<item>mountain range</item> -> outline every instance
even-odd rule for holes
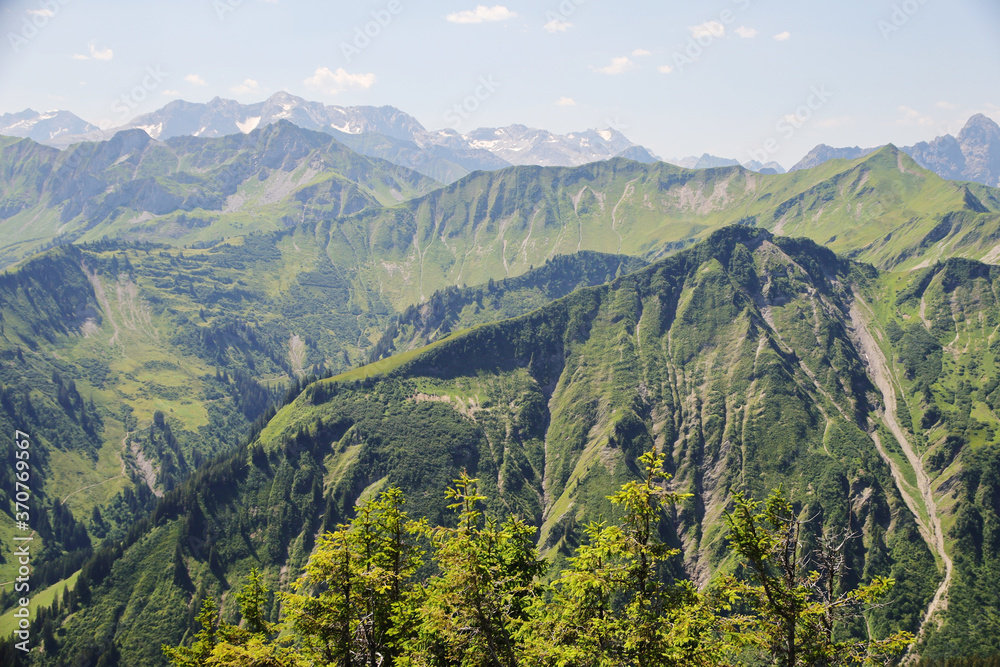
[[[884,266],[913,266],[946,252],[978,259],[993,256],[999,203],[994,189],[940,179],[891,146],[852,162],[833,160],[813,169],[778,175],[757,174],[738,166],[688,171],[662,162],[647,164],[620,158],[573,168],[522,166],[474,173],[444,187],[421,174],[380,159],[359,155],[331,136],[283,122],[220,138],[179,137],[157,142],[139,128],[120,132],[108,141],[81,143],[61,152],[26,139],[0,140],[0,173],[4,173],[0,203],[0,256],[7,265],[57,241],[94,241],[104,238],[205,246],[226,237],[308,223],[354,230],[359,235],[342,249],[380,278],[383,292],[416,300],[443,286],[517,274],[557,254],[592,249],[654,257],[697,240],[727,223],[758,225],[782,234],[802,235]]]
[[[74,144],[63,152],[25,140],[0,139],[4,178],[0,186],[0,228],[4,232],[3,252],[37,247],[58,237],[71,240],[124,233],[132,239],[182,241],[215,240],[242,230],[264,230],[290,226],[300,222],[308,209],[314,217],[342,216],[373,206],[390,205],[435,189],[439,183],[418,173],[383,160],[359,155],[328,135],[303,130],[285,121],[250,132],[211,140],[182,136],[162,142],[152,140],[143,129],[123,130],[106,141]]]
[[[501,128],[480,128],[463,135],[452,129],[429,131],[413,117],[393,107],[345,107],[312,102],[282,91],[257,104],[245,104],[216,97],[207,103],[171,102],[159,110],[138,116],[118,127],[101,129],[64,110],[41,113],[30,110],[0,116],[0,135],[24,137],[61,149],[82,141],[105,140],[124,129],[142,129],[155,139],[164,140],[180,136],[217,137],[248,131],[284,120],[306,129],[326,132],[359,153],[391,161],[448,184],[476,170],[493,170],[513,165],[576,166],[620,156],[646,163],[661,159],[647,149],[632,142],[614,128],[561,135],[517,124]],[[966,180],[993,186],[1000,186],[1000,126],[983,114],[972,116],[957,137],[946,135],[902,149],[922,166],[951,180]],[[701,157],[671,158],[665,161],[689,169],[705,169],[739,165],[764,174],[785,173],[780,163],[742,162],[705,153]],[[854,159],[873,153],[877,148],[834,148],[821,143],[789,170],[811,168],[831,159]]]
[[[220,599],[225,619],[238,618],[233,588],[256,566],[273,590],[289,590],[322,533],[351,517],[357,504],[393,484],[406,490],[411,514],[440,522],[447,513],[443,489],[462,469],[480,478],[489,512],[523,517],[555,571],[567,564],[588,523],[612,515],[607,496],[638,475],[636,456],[654,446],[666,456],[672,490],[692,495],[664,516],[663,540],[679,549],[669,573],[702,586],[733,569],[724,540],[725,513],[736,491],[760,498],[781,484],[802,521],[806,557],[828,535],[857,534],[844,552],[848,585],[895,578],[891,603],[836,629],[848,635],[917,632],[917,653],[930,659],[996,655],[1000,606],[988,593],[1000,585],[1000,391],[997,384],[1000,271],[1000,188],[940,177],[894,146],[784,174],[757,173],[738,165],[693,169],[621,156],[577,166],[518,165],[467,174],[447,184],[384,159],[360,154],[334,133],[400,147],[400,136],[310,130],[281,119],[233,135],[154,137],[137,127],[60,151],[25,137],[0,139],[0,428],[32,434],[34,635],[43,642],[30,664],[163,665],[160,646],[191,640],[202,600]],[[13,515],[0,523],[0,581],[16,576]],[[546,134],[525,129],[483,132],[476,141],[543,142]],[[560,149],[576,155],[599,140],[615,151],[619,136],[579,133]],[[12,509],[14,465],[0,467],[0,509]],[[0,632],[14,628],[15,597],[0,591]],[[410,132],[408,120],[386,110],[381,131]],[[0,455],[14,462],[14,443],[3,441]],[[266,613],[274,621],[280,601],[268,599]]]
[[[982,113],[970,118],[957,137],[950,135],[939,136],[930,142],[922,142],[901,149],[923,167],[951,180],[966,180],[996,187],[1000,185],[1000,126]],[[789,170],[792,171],[813,167],[831,159],[855,159],[873,153],[878,148],[834,148],[820,144]]]
[[[305,129],[326,132],[362,154],[387,159],[445,182],[451,182],[473,171],[496,169],[517,164],[537,164],[545,166],[576,166],[617,156],[630,151],[629,157],[653,161],[656,157],[615,130],[598,130],[562,135],[515,125],[504,128],[482,128],[463,135],[452,129],[428,131],[413,117],[393,107],[343,107],[312,102],[280,91],[261,103],[247,104],[216,98],[204,104],[175,101],[154,112],[141,115],[118,127],[101,130],[66,112],[39,114],[29,110],[20,114],[0,116],[0,135],[29,137],[47,145],[64,148],[74,143],[107,139],[122,130],[141,129],[158,141],[184,136],[214,138],[246,132],[281,121],[287,121]]]
[[[768,175],[785,173],[785,169],[777,162],[760,163],[759,161],[749,161],[741,164],[738,160],[718,157],[706,153],[699,157],[692,156],[676,159],[667,159],[666,161],[672,164],[689,169],[706,169],[741,165],[747,169]]]
[[[24,112],[0,114],[0,136],[26,137],[47,145],[58,146],[69,145],[61,140],[70,139],[70,143],[81,140],[85,137],[99,131],[99,128],[81,119],[70,112],[57,110],[40,113],[28,108]]]

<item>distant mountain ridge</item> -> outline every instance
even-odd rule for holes
[[[901,149],[922,166],[949,180],[967,180],[995,187],[1000,186],[1000,125],[983,114],[973,115],[956,137],[949,135],[940,136],[929,142],[922,142]],[[875,152],[878,148],[835,148],[821,143],[789,170],[791,171],[812,168],[832,159],[857,159]]]
[[[109,141],[79,143],[62,152],[26,139],[0,138],[0,168],[5,176],[0,182],[0,262],[9,263],[20,255],[51,243],[80,240],[85,234],[125,234],[134,240],[183,239],[194,242],[204,233],[213,240],[254,230],[279,229],[300,223],[308,208],[311,215],[336,217],[356,213],[368,207],[389,206],[437,188],[441,184],[418,173],[383,160],[360,155],[328,135],[299,128],[285,120],[244,134],[218,138],[176,137],[159,142],[140,129],[119,131]]]
[[[251,105],[217,97],[204,104],[175,100],[158,110],[137,117],[118,127],[103,130],[66,111],[37,112],[32,110],[0,115],[0,135],[30,138],[43,144],[63,149],[78,142],[107,140],[124,129],[141,129],[159,141],[179,136],[218,137],[247,132],[284,120],[305,129],[328,133],[358,153],[387,160],[445,183],[454,182],[474,171],[526,165],[573,167],[621,156],[648,164],[661,160],[688,169],[709,169],[739,165],[765,175],[786,173],[779,162],[740,161],[707,154],[663,159],[645,147],[635,144],[616,129],[590,129],[561,135],[545,130],[517,124],[496,128],[479,128],[463,134],[453,129],[427,130],[417,119],[392,106],[335,106],[307,100],[282,91]],[[967,180],[995,187],[1000,186],[1000,126],[982,113],[972,116],[957,137],[947,135],[901,148],[921,166],[951,180]],[[820,143],[788,171],[807,169],[832,159],[859,159],[882,147],[834,147]]]
[[[516,124],[501,128],[479,128],[464,136],[473,146],[487,150],[515,165],[564,166],[577,166],[618,156],[635,148],[640,148],[616,129],[595,130],[561,135]],[[654,157],[647,149],[643,149],[649,157]]]
[[[348,225],[359,236],[339,250],[359,260],[377,245],[380,260],[363,268],[381,276],[379,289],[394,303],[418,302],[443,285],[484,282],[491,276],[514,276],[556,254],[592,250],[640,255],[649,260],[673,252],[722,226],[735,223],[804,236],[883,267],[920,264],[946,252],[990,262],[1000,250],[991,231],[1000,225],[1000,189],[943,180],[891,145],[860,161],[827,164],[809,172],[766,176],[736,166],[688,171],[660,161],[650,165],[620,157],[572,168],[525,166],[476,172],[446,186],[390,162],[360,155],[328,135],[283,122],[223,138],[179,137],[157,142],[139,128],[121,132],[109,141],[78,144],[63,152],[26,139],[0,138],[0,258],[4,266],[54,244],[110,238],[203,247],[228,237],[279,230],[307,223]],[[440,268],[426,260],[428,253],[441,259]],[[906,197],[897,189],[900,181],[907,182]]]
[[[784,167],[775,161],[771,161],[765,164],[755,160],[742,163],[735,159],[718,157],[705,153],[699,157],[693,156],[682,158],[667,159],[666,162],[688,169],[706,169],[735,166],[741,166],[752,171],[767,175],[780,174],[786,173]]]
[[[58,110],[43,112],[37,112],[29,108],[21,112],[4,114],[0,115],[0,135],[30,138],[37,142],[53,145],[59,142],[62,138],[82,135],[98,131],[97,127],[83,120],[70,112]]]
[[[788,171],[792,172],[811,168],[822,164],[830,160],[837,159],[843,159],[852,160],[867,156],[879,148],[869,148],[853,147],[837,148],[824,144],[820,144],[814,148]]]
[[[575,166],[622,156],[650,163],[660,159],[647,149],[636,144],[615,129],[594,129],[562,135],[521,125],[513,125],[501,128],[480,128],[464,135],[453,129],[428,130],[415,118],[392,106],[362,106],[346,107],[313,102],[281,91],[261,102],[247,105],[217,97],[204,104],[175,100],[156,111],[141,115],[118,127],[103,130],[66,112],[51,112],[47,115],[28,110],[19,114],[8,114],[11,118],[0,130],[0,134],[31,138],[41,143],[59,148],[83,141],[107,140],[123,129],[140,129],[159,141],[185,136],[214,138],[243,133],[285,120],[304,129],[330,134],[354,150],[370,157],[379,157],[444,182],[453,182],[475,170],[495,170],[514,165]],[[60,114],[57,131],[45,129],[55,122],[50,114]]]

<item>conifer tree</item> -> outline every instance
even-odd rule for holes
[[[478,481],[464,473],[446,493],[446,498],[455,501],[448,506],[458,514],[457,527],[437,527],[432,532],[435,550],[434,559],[441,571],[413,596],[416,634],[407,644],[406,665],[459,665],[463,667],[511,667],[520,664],[515,636],[518,628],[526,619],[533,600],[539,593],[536,579],[544,570],[544,561],[539,561],[533,539],[536,529],[513,516],[501,525],[495,518],[484,516],[478,505],[486,498],[478,493]]]
[[[413,576],[423,563],[422,552],[416,545],[416,536],[427,531],[426,521],[411,521],[404,509],[405,497],[398,488],[393,487],[379,495],[375,500],[361,505],[353,521],[322,537],[306,567],[304,577],[295,583],[294,592],[283,596],[288,622],[298,635],[308,658],[319,662],[358,667],[365,665],[393,665],[398,654],[403,632],[396,620],[409,616],[399,608],[413,583]]]

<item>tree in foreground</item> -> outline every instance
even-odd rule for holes
[[[220,621],[218,605],[211,598],[204,600],[201,611],[196,620],[201,627],[190,647],[162,647],[173,667],[296,667],[301,664],[297,660],[292,640],[288,638],[276,639],[277,626],[266,621],[265,610],[268,591],[261,574],[253,567],[245,585],[237,597],[243,621],[242,626],[234,625]]]
[[[353,667],[394,665],[400,652],[401,637],[396,619],[404,613],[401,607],[415,584],[413,576],[423,563],[423,553],[416,543],[417,536],[427,531],[426,521],[412,521],[403,509],[405,498],[401,490],[393,487],[379,495],[375,500],[361,505],[354,520],[322,538],[306,567],[305,575],[294,584],[295,593],[284,595],[286,620],[290,630],[299,640],[308,664],[332,664]]]
[[[850,536],[826,536],[815,553],[805,553],[800,542],[801,523],[780,490],[776,490],[762,503],[746,499],[740,492],[733,497],[733,510],[726,515],[730,545],[750,575],[744,579],[729,578],[722,584],[750,610],[739,638],[744,645],[762,650],[770,663],[784,666],[811,665],[889,664],[915,641],[911,633],[899,632],[884,639],[836,639],[835,632],[838,625],[864,614],[882,599],[894,584],[892,579],[877,576],[872,582],[847,591],[839,590],[844,571],[844,548]]]
[[[479,505],[486,498],[478,493],[478,481],[464,473],[446,493],[447,498],[454,501],[449,507],[458,514],[457,527],[437,527],[430,532],[435,548],[434,560],[440,571],[412,594],[406,616],[399,619],[401,626],[411,625],[416,629],[406,644],[407,655],[399,664],[418,666],[453,665],[464,667],[511,667],[520,664],[516,632],[528,616],[529,608],[539,593],[538,577],[543,573],[545,563],[538,558],[534,540],[536,528],[513,516],[502,524],[480,512]]]
[[[478,481],[463,473],[445,493],[457,518],[454,527],[433,527],[407,517],[403,493],[394,487],[358,507],[355,519],[321,538],[293,592],[278,595],[283,603],[281,624],[268,623],[265,608],[269,592],[255,569],[238,598],[243,621],[239,627],[218,621],[218,605],[207,599],[197,620],[202,626],[190,647],[163,648],[173,666],[310,667],[329,664],[344,667],[516,667],[662,667],[678,665],[807,665],[888,664],[914,641],[907,632],[880,640],[837,637],[851,620],[869,611],[894,583],[882,577],[850,591],[842,591],[845,539],[821,539],[818,549],[806,550],[799,538],[800,522],[779,490],[761,504],[737,494],[727,518],[729,542],[741,575],[721,577],[705,591],[669,576],[668,561],[680,554],[658,538],[667,507],[687,496],[666,491],[662,455],[650,452],[641,457],[646,477],[626,484],[609,500],[622,511],[620,521],[593,523],[586,528],[584,541],[552,584],[541,584],[545,569],[534,544],[536,529],[514,516],[502,523],[482,513]],[[425,558],[419,544],[429,537],[435,573],[417,580]]]
[[[663,456],[653,451],[639,458],[647,473],[643,480],[630,482],[609,499],[624,512],[619,524],[591,523],[585,530],[585,542],[569,560],[570,566],[554,581],[549,598],[537,600],[531,621],[524,626],[521,635],[526,664],[598,666],[636,665],[640,666],[722,664],[719,620],[709,599],[699,594],[689,582],[671,583],[665,571],[668,560],[679,554],[658,539],[658,529],[666,507],[688,496],[668,492],[662,487],[669,478],[662,469]]]

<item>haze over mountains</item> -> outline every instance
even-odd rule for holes
[[[328,133],[359,153],[388,160],[449,184],[475,170],[493,170],[515,165],[576,166],[620,156],[646,163],[662,159],[648,149],[634,143],[615,128],[595,129],[562,135],[517,124],[499,128],[479,128],[464,134],[452,129],[428,130],[418,120],[394,107],[346,107],[312,102],[282,91],[257,104],[245,104],[216,97],[206,104],[174,100],[159,110],[138,116],[118,127],[101,129],[64,110],[41,113],[30,110],[0,116],[0,135],[24,137],[61,149],[82,141],[105,140],[124,129],[141,129],[155,139],[164,140],[179,136],[216,137],[244,133],[283,120],[304,128]],[[994,186],[1000,185],[1000,126],[983,114],[974,115],[956,138],[948,135],[901,149],[923,166],[951,180],[967,180]],[[707,154],[664,160],[688,169],[706,169],[739,165],[762,174],[781,174],[786,171],[778,162],[741,161]],[[870,154],[877,148],[835,148],[822,144],[814,148],[788,171],[813,167],[831,159],[853,159]]]
[[[56,110],[40,113],[30,109],[17,113],[0,114],[0,135],[30,138],[40,143],[53,146],[64,146],[75,141],[80,141],[100,129],[69,112]],[[64,143],[63,138],[69,139],[69,143]]]
[[[375,157],[381,157],[422,172],[444,182],[451,182],[475,170],[493,170],[516,164],[536,164],[546,166],[574,166],[610,158],[631,151],[628,156],[653,161],[656,157],[615,130],[594,130],[566,135],[558,135],[517,125],[501,128],[483,128],[464,135],[452,129],[429,131],[411,116],[393,107],[345,107],[321,104],[280,92],[259,103],[246,105],[218,98],[203,104],[175,101],[154,112],[141,115],[118,127],[100,130],[65,112],[41,122],[42,113],[33,117],[29,111],[2,120],[0,135],[29,136],[37,141],[61,148],[80,141],[107,139],[123,129],[141,129],[159,141],[181,136],[214,137],[243,133],[281,121],[287,121],[305,129],[327,132],[358,152]]]
[[[948,179],[973,181],[995,187],[1000,186],[1000,126],[982,113],[971,117],[956,138],[950,134],[938,137],[934,140],[900,148],[920,165]],[[836,148],[820,144],[789,170],[809,169],[831,159],[854,159],[873,153],[878,148]]]

